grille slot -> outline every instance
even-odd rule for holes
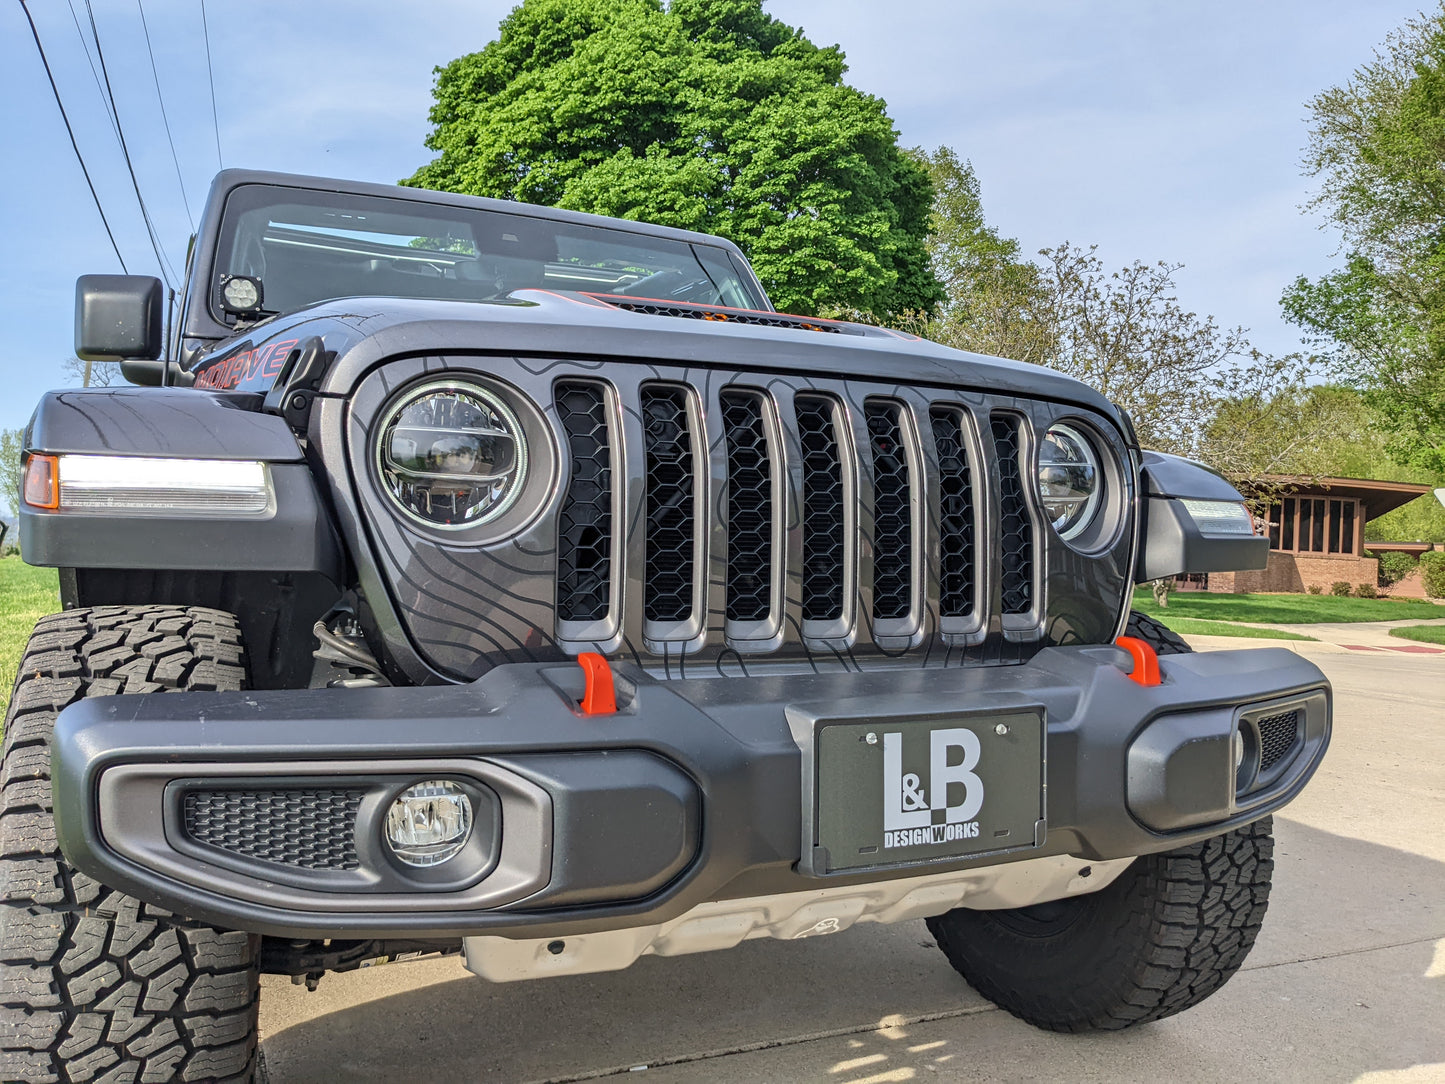
[[[1291,710],[1255,720],[1260,736],[1260,773],[1266,773],[1279,763],[1294,747],[1299,729],[1299,710]]]
[[[646,461],[644,615],[647,620],[663,622],[688,621],[693,613],[695,550],[695,473],[687,391],[671,386],[648,386],[641,393]]]
[[[315,870],[351,870],[359,868],[355,839],[355,821],[365,791],[355,788],[319,789],[294,789],[260,790],[193,790],[185,793],[181,802],[185,834],[197,842],[264,863]]]
[[[1030,612],[1033,602],[1033,526],[1028,513],[1021,474],[1021,448],[1020,419],[1013,415],[997,414],[991,420],[1000,476],[1000,537],[1002,592],[1002,612],[1006,615],[1024,615]]]
[[[802,605],[804,619],[824,621],[837,620],[843,616],[845,579],[845,511],[841,456],[836,433],[835,409],[832,400],[821,396],[806,395],[795,397],[795,408],[800,445],[802,450],[803,542]]]
[[[874,556],[873,561],[873,606],[875,619],[885,620],[905,618],[910,614],[912,597],[912,487],[899,404],[870,400],[865,407],[873,469]]]
[[[727,498],[728,562],[726,588],[726,618],[733,621],[764,621],[770,616],[773,549],[773,478],[761,395],[752,392],[726,391],[719,397],[728,453]]]
[[[558,519],[557,590],[557,616],[561,621],[595,622],[608,616],[610,600],[612,540],[612,470],[606,395],[603,387],[589,382],[569,381],[557,384],[554,403],[570,451],[571,470],[566,493]]]
[[[940,615],[944,617],[970,617],[975,610],[975,531],[972,475],[963,436],[963,411],[935,406],[929,413],[938,460],[940,516],[939,525]]]

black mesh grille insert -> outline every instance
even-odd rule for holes
[[[802,589],[803,617],[812,620],[836,620],[843,615],[845,524],[842,466],[836,435],[832,399],[811,395],[796,397],[795,405],[799,439],[802,451],[803,511],[803,566]]]
[[[595,621],[606,617],[609,608],[612,535],[612,476],[606,398],[603,388],[593,383],[570,381],[557,384],[554,401],[570,453],[571,471],[558,521],[557,586],[557,616],[563,621]]]
[[[261,790],[193,790],[184,794],[182,804],[184,831],[192,840],[261,862],[317,870],[349,870],[359,868],[354,836],[356,816],[365,791],[358,789],[297,789]]]
[[[1000,525],[1002,576],[1002,608],[1005,615],[1027,614],[1032,606],[1033,584],[1033,528],[1027,510],[1021,474],[1021,444],[1018,418],[1011,415],[993,415],[992,426],[1000,475]]]
[[[772,524],[773,517],[772,476],[761,398],[757,393],[729,391],[720,396],[728,456],[727,497],[728,559],[726,605],[727,619],[737,621],[759,621],[767,619],[771,610]]]
[[[865,408],[873,466],[874,508],[873,606],[875,619],[895,619],[907,617],[911,609],[912,563],[911,496],[910,475],[900,416],[900,407],[895,403],[869,401]]]
[[[929,414],[938,459],[940,515],[940,615],[947,617],[968,617],[974,612],[975,581],[974,514],[971,471],[962,433],[963,413],[951,408],[933,408]]]
[[[1260,772],[1267,772],[1283,759],[1294,746],[1299,728],[1299,710],[1291,710],[1255,720],[1260,736]]]
[[[646,456],[646,513],[644,605],[645,618],[655,621],[686,621],[692,616],[695,554],[694,511],[695,480],[686,390],[677,387],[645,387],[641,394]]]
[[[795,315],[675,303],[605,294],[590,294],[614,307],[642,314],[752,325],[798,329],[825,333],[863,335],[862,331],[854,328]]]

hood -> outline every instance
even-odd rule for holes
[[[1049,368],[956,350],[901,332],[809,318],[806,325],[835,327],[842,333],[629,311],[589,295],[527,289],[503,301],[474,301],[356,298],[328,302],[272,320],[212,349],[194,367],[199,388],[264,392],[274,380],[288,352],[301,341],[317,335],[336,358],[321,388],[323,394],[348,395],[367,371],[386,358],[417,355],[498,354],[680,364],[715,369],[802,373],[984,391],[1077,404],[1119,421],[1119,410],[1090,386]]]

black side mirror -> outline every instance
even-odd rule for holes
[[[163,286],[158,278],[147,276],[109,275],[83,275],[76,281],[75,352],[83,360],[112,361],[127,359],[155,360],[161,356],[163,336]]]

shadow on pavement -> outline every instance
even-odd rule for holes
[[[423,962],[331,977],[311,996],[272,977],[264,985],[262,1033],[272,1084],[320,1081],[551,1081],[650,1064],[628,1079],[657,1081],[828,1080],[841,1084],[934,1079],[1005,1080],[1204,1080],[1239,1079],[1350,1081],[1367,1072],[1445,1065],[1445,863],[1276,818],[1277,870],[1271,912],[1247,967],[1215,997],[1186,1014],[1130,1032],[1060,1037],[1035,1030],[988,1006],[951,971],[920,923],[859,927],[834,937],[795,942],[750,942],[728,952],[670,959],[646,957],[626,972],[495,986],[471,977],[454,961]]]

